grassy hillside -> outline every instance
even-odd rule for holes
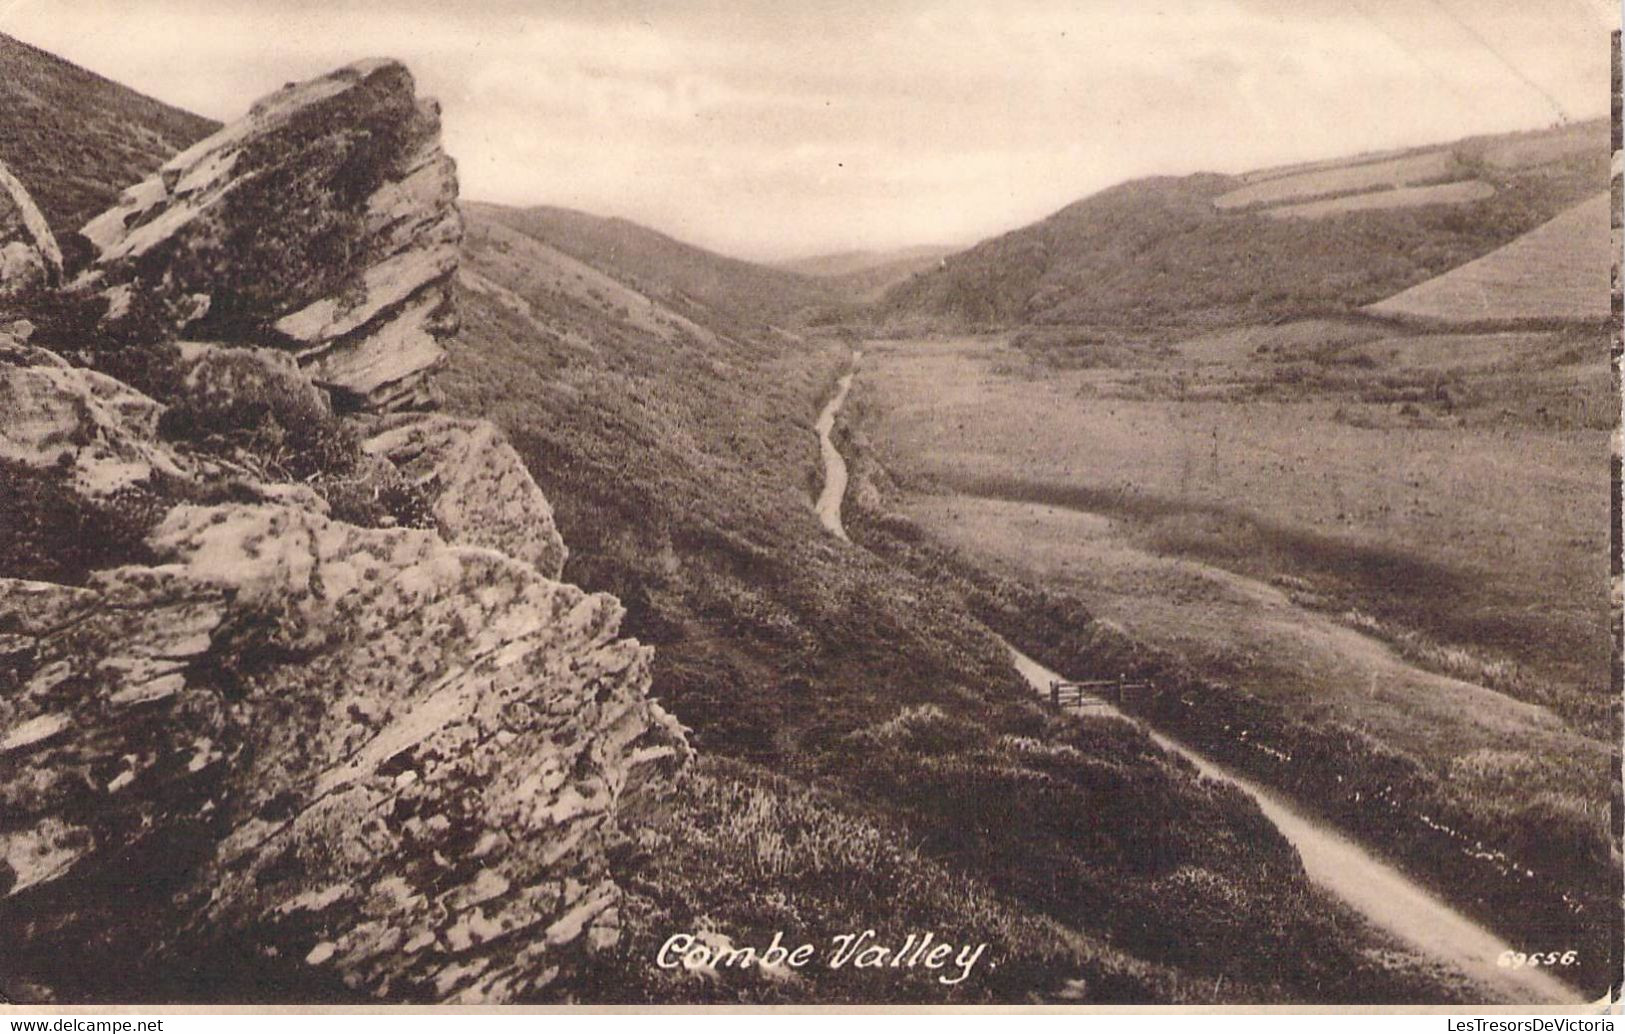
[[[1084,199],[1037,223],[983,242],[887,292],[881,311],[892,321],[990,325],[1028,323],[1116,326],[1202,322],[1230,323],[1350,312],[1480,257],[1536,227],[1608,186],[1607,125],[1601,121],[1540,133],[1469,139],[1450,146],[1299,168],[1273,176],[1234,177],[1211,174],[1132,181]],[[1449,203],[1410,205],[1416,196],[1387,188],[1472,182],[1490,186],[1448,190]],[[1277,218],[1276,206],[1346,199],[1341,205],[1317,205],[1312,218]]]
[[[218,128],[218,124],[157,101],[0,33],[0,158],[24,183],[59,237],[77,229],[112,204],[122,189],[147,176],[168,157]]]
[[[842,342],[750,337],[677,314],[623,281],[617,292],[553,244],[517,230],[524,220],[473,207],[460,297],[465,327],[443,382],[454,407],[499,421],[548,495],[572,553],[565,577],[618,595],[628,607],[627,631],[656,646],[655,691],[690,726],[704,758],[669,813],[648,819],[626,851],[628,939],[586,995],[628,1000],[792,1001],[861,998],[943,1001],[1017,1001],[1074,996],[1090,1001],[1442,998],[1463,991],[1365,928],[1306,884],[1293,854],[1245,798],[1196,778],[1125,724],[1062,718],[1033,702],[999,645],[953,596],[823,533],[809,507],[819,477],[812,421],[846,359]],[[742,945],[766,941],[776,929],[817,941],[857,923],[886,930],[986,931],[999,965],[960,988],[810,971],[789,985],[729,974],[717,983],[653,971],[647,962],[665,936],[700,924]]]
[[[1372,314],[1425,321],[1453,323],[1530,320],[1605,320],[1609,313],[1609,289],[1611,264],[1610,197],[1606,192],[1594,196],[1491,253],[1368,307]]]
[[[610,270],[679,312],[709,313],[714,319],[764,323],[789,320],[798,312],[834,302],[838,293],[828,285],[799,274],[727,257],[690,245],[624,219],[601,217],[563,208],[540,206],[522,209],[474,203],[468,207],[487,220],[510,226],[600,270]]]

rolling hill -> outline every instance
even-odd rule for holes
[[[822,277],[841,277],[884,268],[913,265],[923,268],[955,250],[949,247],[933,245],[925,245],[889,250],[856,250],[817,255],[774,263],[776,267],[807,276]]]
[[[154,100],[4,34],[0,34],[0,158],[26,186],[59,237],[79,229],[89,218],[110,206],[124,187],[143,179],[173,154],[214,131],[219,124]]]
[[[886,291],[916,274],[936,266],[955,249],[941,246],[919,246],[888,251],[853,251],[811,257],[778,264],[779,268],[820,279],[853,301],[866,304],[878,301]]]
[[[807,276],[716,254],[621,218],[608,218],[563,208],[540,205],[523,209],[470,203],[468,210],[524,233],[596,269],[616,275],[650,292],[675,308],[692,310],[697,306],[727,318],[766,322],[787,320],[797,313],[838,302],[840,295],[836,288]]]
[[[1152,325],[1239,322],[1349,313],[1486,255],[1608,187],[1608,124],[1598,120],[1545,131],[1466,139],[1453,144],[1228,176],[1213,174],[1142,179],[1119,185],[1075,203],[1036,223],[980,243],[886,292],[881,313],[891,320],[983,325],[1041,324]]]

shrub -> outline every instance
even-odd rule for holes
[[[362,455],[348,473],[320,475],[312,483],[312,487],[328,504],[334,519],[364,527],[404,527],[431,529],[437,527],[432,504],[423,491],[406,479],[395,466],[387,461]]]
[[[332,411],[325,398],[295,366],[290,356],[258,349],[210,349],[191,359],[186,371],[183,393],[162,416],[158,430],[168,440],[184,442],[225,455],[247,453],[269,476],[287,480],[307,480],[322,476],[342,476],[353,471],[361,455],[358,438]]]

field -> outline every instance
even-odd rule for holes
[[[1574,329],[1465,335],[1407,333],[1374,321],[1328,320],[1217,332],[1179,341],[1105,331],[1032,331],[1010,336],[868,343],[854,401],[863,437],[896,485],[892,515],[960,557],[1079,602],[1073,626],[1093,621],[1089,634],[1138,642],[1183,672],[1196,708],[1180,730],[1359,828],[1378,821],[1338,795],[1371,768],[1408,774],[1383,777],[1413,824],[1422,814],[1515,859],[1596,901],[1608,898],[1609,747],[1617,721],[1608,686],[1607,488],[1600,476],[1612,419],[1603,331]],[[1482,887],[1464,887],[1389,815],[1382,846],[1481,915],[1491,911]],[[1071,655],[1079,664],[1135,666],[1134,655],[1096,645]],[[1313,762],[1303,744],[1329,737],[1346,743]],[[1553,928],[1549,913],[1516,917],[1512,926]],[[1062,611],[1051,638],[1075,636]],[[1271,761],[1269,751],[1298,755],[1290,767]],[[1225,745],[1218,724],[1247,739]]]
[[[1406,187],[1345,195],[1323,200],[1284,205],[1267,209],[1266,214],[1274,218],[1319,218],[1346,212],[1438,204],[1458,204],[1485,199],[1494,193],[1494,187],[1480,181],[1469,180],[1432,186]]]
[[[1450,178],[1459,168],[1454,154],[1448,148],[1394,159],[1312,170],[1253,183],[1216,197],[1212,203],[1219,209],[1234,209],[1257,205],[1269,205],[1339,194],[1363,192],[1381,188],[1405,186]]]
[[[1543,133],[1514,134],[1494,139],[1483,148],[1483,159],[1497,168],[1514,169],[1529,168],[1575,155],[1595,151],[1605,146],[1594,124],[1582,123]]]
[[[1444,322],[1465,323],[1493,320],[1590,318],[1603,319],[1608,315],[1611,242],[1608,193],[1600,194],[1572,207],[1549,222],[1489,254],[1367,308],[1376,315]]]

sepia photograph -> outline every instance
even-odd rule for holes
[[[0,1014],[61,1017],[122,1009],[695,1008],[1241,1012],[1270,1009],[1579,1015],[1561,1030],[1613,1030],[1622,976],[1620,9],[1610,0],[141,0],[0,0]]]

